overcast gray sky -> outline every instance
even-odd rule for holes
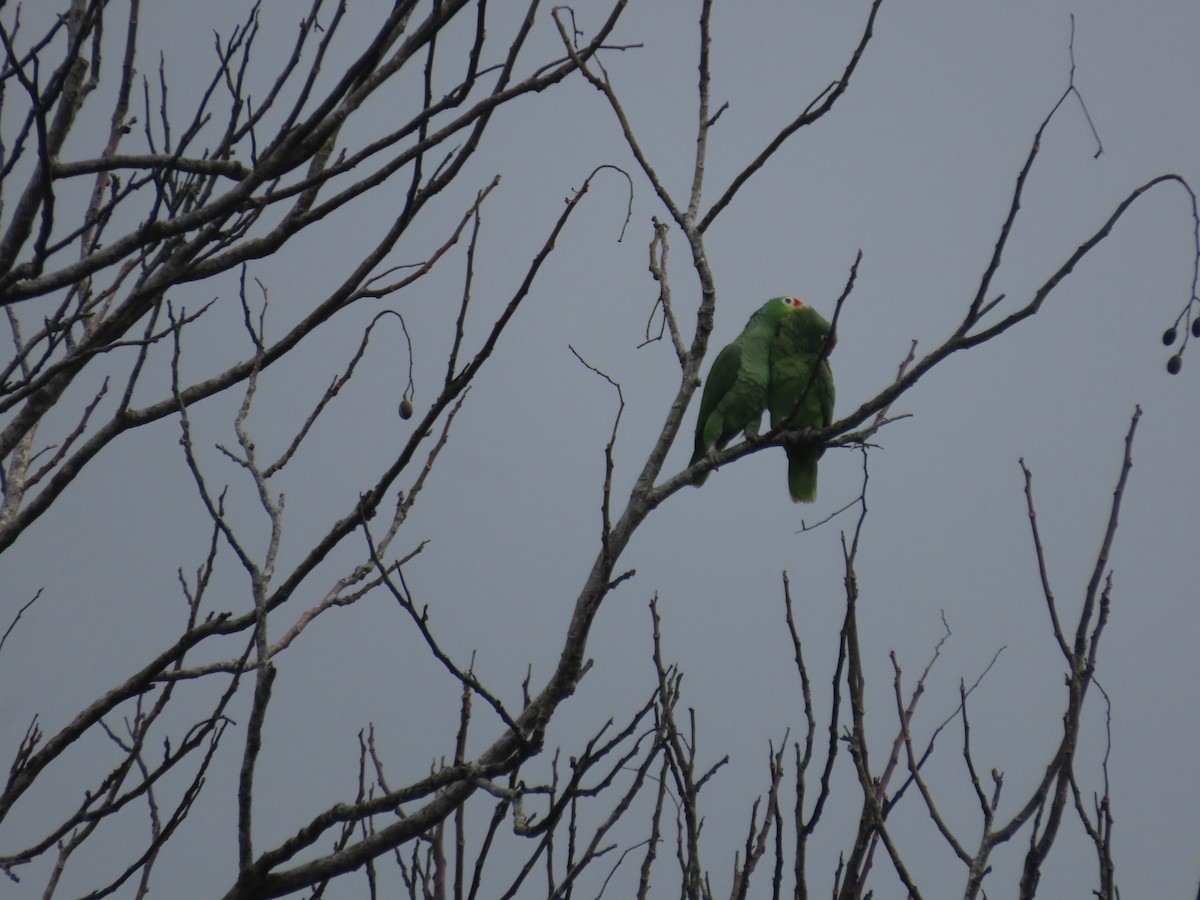
[[[1073,621],[1101,540],[1134,404],[1144,409],[1114,554],[1114,603],[1096,677],[1113,701],[1111,773],[1118,881],[1126,897],[1192,896],[1200,871],[1196,831],[1200,664],[1198,358],[1170,378],[1160,336],[1186,302],[1192,275],[1192,213],[1183,190],[1161,186],[1143,199],[1034,317],[990,344],[946,360],[898,402],[870,457],[869,510],[859,565],[860,617],[875,754],[884,755],[895,731],[889,653],[894,650],[911,685],[941,634],[941,612],[952,628],[913,727],[923,736],[954,709],[960,679],[973,680],[1001,646],[1006,648],[972,702],[972,741],[980,768],[1004,770],[1011,804],[1022,798],[1052,755],[1066,696],[1032,551],[1019,458],[1031,467],[1050,576],[1064,616]],[[1069,13],[1076,12],[1075,77],[1105,152],[1073,99],[1049,127],[995,288],[1009,296],[998,312],[1020,305],[1135,186],[1164,171],[1200,179],[1200,6],[1192,2],[937,2],[884,4],[870,48],[836,111],[789,141],[728,208],[706,238],[719,292],[713,350],[732,339],[766,297],[792,292],[829,314],[858,250],[864,254],[832,359],[841,416],[888,385],[913,338],[927,351],[949,335],[972,299],[1034,132],[1068,82]],[[615,497],[625,499],[679,385],[670,343],[638,347],[657,291],[646,270],[651,216],[665,217],[601,96],[579,79],[498,113],[482,150],[391,264],[423,260],[494,173],[503,179],[484,209],[469,343],[509,298],[570,193],[596,165],[613,162],[634,174],[633,216],[621,242],[628,185],[614,173],[599,176],[465,406],[395,552],[430,542],[404,575],[447,647],[515,702],[528,664],[536,687],[555,663],[571,607],[598,547],[603,452],[617,407],[614,389],[576,362],[567,345],[621,384],[626,404],[615,449]],[[670,498],[637,534],[618,569],[638,572],[605,601],[588,648],[596,663],[547,736],[568,749],[610,716],[627,717],[653,689],[647,600],[658,594],[667,655],[685,671],[683,705],[697,709],[702,759],[732,758],[707,790],[706,858],[721,892],[756,796],[765,791],[767,745],[800,728],[802,708],[783,617],[780,574],[789,571],[813,677],[826,701],[844,607],[840,537],[849,515],[806,534],[797,530],[851,501],[861,488],[861,455],[843,449],[824,456],[816,505],[789,502],[782,450],[759,453]],[[11,754],[34,713],[51,729],[155,651],[183,620],[175,570],[199,565],[209,527],[178,451],[178,422],[164,421],[108,448],[0,566],[0,622],[43,589],[0,656],[0,746]],[[429,658],[395,604],[381,596],[314,626],[281,660],[259,782],[264,843],[354,790],[358,731],[371,720],[399,778],[452,751],[459,688]],[[713,25],[713,103],[730,103],[712,134],[706,178],[709,203],[780,128],[842,71],[868,4],[820,2],[717,4]],[[284,560],[300,553],[393,456],[413,425],[394,415],[408,365],[395,323],[279,485],[288,494]],[[613,40],[642,46],[605,59],[642,146],[670,189],[685,196],[694,154],[697,3],[632,3]],[[391,184],[252,270],[271,292],[268,330],[278,335],[343,275],[401,202],[406,181]],[[264,380],[250,423],[265,454],[280,451],[326,383],[344,367],[374,309],[361,308]],[[145,4],[142,70],[163,50],[173,98],[183,111],[212,64],[211,29],[232,26],[241,4]],[[463,274],[461,253],[396,300],[414,340],[417,411],[437,392]],[[227,786],[213,788],[162,865],[192,897],[225,890],[235,860]],[[220,296],[220,308],[185,349],[185,366],[199,376],[247,353],[232,276],[176,295],[190,307]],[[233,397],[193,411],[210,479],[228,484],[247,539],[262,546],[266,524],[242,475],[210,447],[232,441]],[[910,797],[912,825],[896,835],[930,897],[961,891],[962,869]],[[973,840],[977,814],[953,728],[940,742],[932,782],[954,824]],[[1095,867],[1080,827],[1070,824],[1041,884],[1043,897],[1088,897]],[[809,856],[813,889],[825,894],[858,811],[845,792]],[[1105,712],[1099,694],[1091,696],[1078,770],[1087,790],[1099,790]],[[265,0],[262,64],[291,45],[298,9],[282,0]],[[675,231],[670,267],[676,309],[690,339],[699,290]],[[71,802],[82,785],[69,770],[26,803],[27,822]],[[1010,896],[1023,857],[1021,841],[997,858],[989,895]],[[229,565],[213,608],[245,609],[244,579]],[[672,475],[688,462],[694,409],[665,468]],[[349,556],[321,568],[302,601],[323,595]],[[369,33],[379,13],[351,3],[348,35]],[[544,11],[534,39],[549,57],[557,36]],[[603,4],[581,4],[578,21],[591,34]],[[232,752],[213,779],[237,777]],[[479,726],[477,748],[495,738],[495,726]],[[900,896],[898,884],[884,876],[880,896]],[[87,882],[69,870],[65,897]]]

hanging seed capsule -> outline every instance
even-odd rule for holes
[[[1182,366],[1182,354],[1175,354],[1168,359],[1167,366],[1168,373],[1173,375],[1178,374]]]
[[[1162,341],[1165,346],[1172,346],[1177,339],[1178,336],[1176,327],[1170,327],[1162,334]]]
[[[400,417],[405,420],[411,419],[414,409],[413,405],[409,399],[405,396],[400,403],[398,412]]]
[[[1194,318],[1191,324],[1191,332],[1193,337],[1200,338],[1200,315],[1196,318]]]

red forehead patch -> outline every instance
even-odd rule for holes
[[[796,308],[800,308],[805,306],[803,301],[796,297],[784,297],[782,300],[784,304]]]

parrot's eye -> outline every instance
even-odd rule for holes
[[[804,303],[799,298],[793,297],[786,297],[783,302],[787,305],[797,308],[803,307]]]

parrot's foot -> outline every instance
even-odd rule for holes
[[[808,427],[789,429],[782,432],[780,436],[783,447],[803,448],[811,448],[815,442],[813,439],[817,432],[816,429]]]

